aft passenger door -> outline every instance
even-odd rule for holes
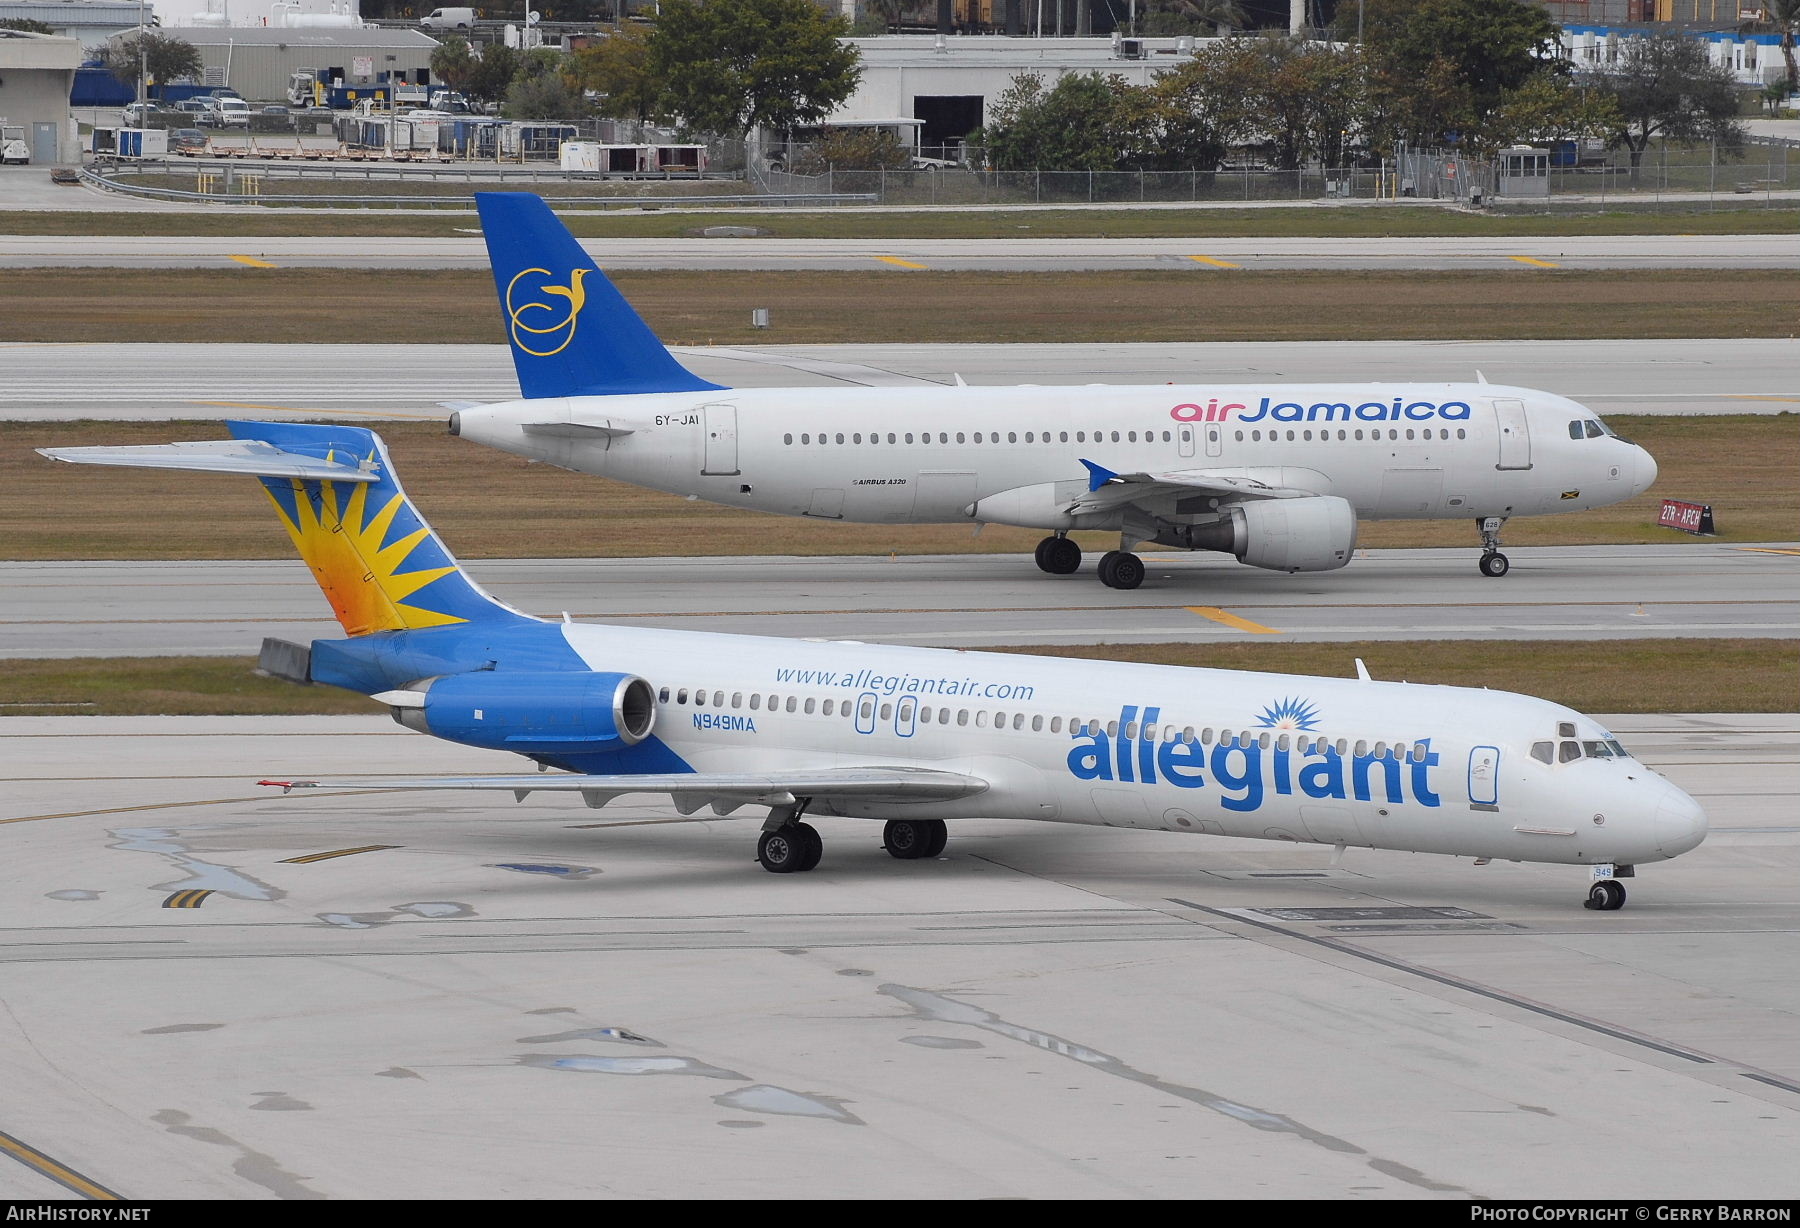
[[[702,475],[739,475],[736,406],[728,404],[709,404],[702,407],[705,440]]]

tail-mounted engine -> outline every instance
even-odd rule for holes
[[[372,696],[391,705],[396,721],[410,728],[467,745],[542,755],[606,753],[635,745],[652,733],[656,710],[654,690],[643,678],[617,673],[552,673],[483,671],[427,679],[405,689]]]

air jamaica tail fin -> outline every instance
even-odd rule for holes
[[[595,264],[540,197],[523,193],[479,193],[475,195],[499,300],[523,397],[532,399],[574,396],[714,390],[720,387],[694,375],[678,363]]]
[[[471,623],[537,621],[492,597],[470,580],[410,502],[395,476],[385,445],[372,430],[352,426],[237,421],[226,423],[234,440],[133,447],[83,447],[39,450],[52,459],[80,463],[230,473],[259,477],[291,537],[349,636]]]

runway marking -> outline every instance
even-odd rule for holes
[[[1254,634],[1281,634],[1279,630],[1248,620],[1216,607],[1188,606],[1183,608],[1216,622]]]
[[[234,261],[250,267],[261,268],[276,268],[280,266],[250,256],[234,254],[228,257]]]
[[[375,851],[379,851],[402,847],[393,845],[376,844],[294,857],[280,860],[279,864],[304,864]]]
[[[928,265],[908,261],[897,257],[887,256],[879,256],[874,259],[894,266],[907,269],[918,270],[928,269]]]
[[[346,409],[328,410],[322,409],[280,406],[252,403],[191,400],[185,404],[316,415],[328,418],[341,414],[365,415],[399,419],[439,421],[440,415],[417,414],[372,410]]]
[[[254,801],[267,800],[270,794],[251,797],[227,798],[177,802],[157,803],[82,811],[46,814],[0,819],[0,825],[28,822],[80,817],[89,817],[112,814],[134,813],[142,811],[193,807]],[[65,736],[87,737],[92,735],[81,734]],[[268,736],[264,735],[245,735],[250,736]]]
[[[1739,394],[1719,394],[1721,399],[1736,399],[1758,401],[1795,403],[1800,403],[1800,397],[1773,395]],[[1674,396],[1679,394],[1668,394]]]
[[[1732,549],[1747,552],[1755,552],[1788,555],[1800,555],[1800,549],[1756,547],[1736,547]]]
[[[1557,264],[1530,257],[1514,255],[1509,258],[1517,262],[1537,267],[1548,268],[1559,268]]]
[[[214,892],[209,889],[191,889],[176,892],[163,901],[163,908],[185,908],[196,909],[200,907],[205,899]]]
[[[1187,255],[1188,260],[1218,268],[1233,269],[1240,268],[1240,265],[1220,259],[1203,255]]]
[[[122,1196],[85,1177],[34,1148],[7,1134],[0,1133],[0,1151],[11,1156],[22,1164],[78,1194],[95,1201],[123,1201]]]

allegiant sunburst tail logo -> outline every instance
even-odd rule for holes
[[[345,631],[354,637],[380,631],[427,628],[465,622],[465,618],[410,602],[421,590],[458,570],[391,480],[369,483],[312,482],[295,479],[264,479],[265,486],[299,552],[314,575]],[[372,452],[369,461],[385,460]]]
[[[508,282],[505,298],[511,340],[519,350],[536,357],[550,357],[563,351],[573,340],[586,296],[583,281],[591,270],[579,268],[571,270],[568,285],[553,284],[549,269],[534,267],[522,270]]]

